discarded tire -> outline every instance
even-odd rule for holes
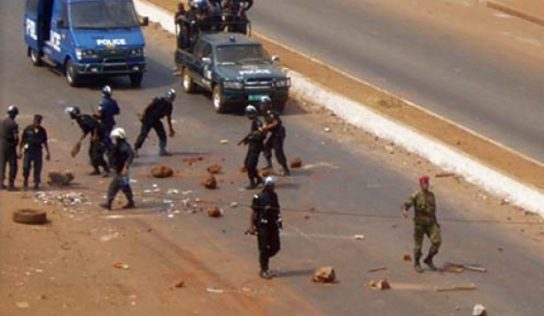
[[[27,209],[20,209],[22,210],[18,210],[13,213],[13,221],[18,223],[27,224],[36,224],[34,225],[45,224],[47,221],[47,217],[46,212]]]

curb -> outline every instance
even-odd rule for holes
[[[476,185],[491,193],[507,200],[514,205],[539,214],[544,218],[544,195],[541,191],[532,188],[473,159],[468,155],[431,138],[421,134],[399,122],[387,118],[373,111],[361,103],[353,101],[326,88],[310,80],[299,73],[289,70],[292,81],[292,92],[307,101],[324,106],[349,123],[359,128],[400,145],[410,152],[415,153],[447,171],[456,173],[464,177],[467,181]],[[149,16],[150,21],[158,23],[168,32],[175,33],[173,14],[166,10],[143,0],[135,0],[136,10],[144,15]]]
[[[544,18],[529,14],[520,10],[511,7],[491,0],[486,0],[485,3],[487,7],[495,10],[500,11],[506,14],[511,15],[536,24],[544,27]]]

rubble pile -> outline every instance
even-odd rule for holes
[[[82,211],[83,206],[92,204],[84,193],[80,192],[36,192],[35,199],[39,202],[45,205],[57,206],[61,206],[64,211],[68,211],[74,213]]]
[[[171,168],[167,166],[161,165],[156,165],[158,166],[153,166],[151,169],[151,175],[156,178],[168,178],[173,176],[174,174],[174,170]]]

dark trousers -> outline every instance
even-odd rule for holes
[[[99,171],[99,167],[103,168],[105,172],[109,172],[109,166],[105,159],[104,160],[105,150],[105,146],[103,142],[99,140],[91,140],[89,150],[89,154],[91,162],[91,164],[95,170]]]
[[[268,224],[262,225],[257,227],[257,234],[259,253],[259,258],[261,270],[268,271],[269,267],[269,259],[278,253],[280,249],[280,237],[278,227],[274,224]]]
[[[147,137],[150,130],[154,129],[159,139],[159,146],[161,151],[165,151],[167,143],[167,138],[165,130],[163,125],[160,120],[156,120],[152,121],[143,121],[139,135],[134,146],[136,150],[139,150],[142,146],[144,142]]]
[[[285,135],[278,134],[277,136],[273,134],[265,141],[263,154],[267,161],[268,167],[272,167],[272,151],[274,151],[277,160],[284,170],[287,171],[289,170],[287,163],[287,159],[284,150],[284,143]]]
[[[110,183],[107,194],[107,201],[111,206],[111,204],[120,190],[123,192],[129,202],[133,202],[133,195],[132,190],[130,186],[129,178],[123,176],[118,173],[116,173]]]
[[[103,143],[105,147],[104,149],[106,153],[108,153],[112,150],[111,149],[113,146],[110,135],[115,125],[111,124],[104,124],[103,128],[104,130],[105,138],[103,141]]]
[[[41,182],[41,173],[42,167],[43,155],[41,150],[37,151],[29,151],[24,152],[23,163],[23,175],[25,184],[28,184],[28,179],[30,175],[30,171],[33,167],[34,184],[38,186]]]
[[[12,186],[16,177],[18,167],[17,160],[16,146],[10,145],[2,145],[0,152],[0,181],[3,185],[5,177],[6,164],[9,165],[9,182]]]
[[[245,161],[245,165],[247,169],[247,172],[250,183],[250,185],[255,185],[263,181],[257,170],[260,153],[260,151],[254,150],[253,149],[248,147],[248,150]]]

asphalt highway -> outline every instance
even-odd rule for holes
[[[519,232],[532,227],[508,223],[502,215],[515,210],[478,198],[477,191],[452,180],[432,180],[437,195],[444,243],[436,262],[440,265],[447,260],[483,264],[490,272],[482,274],[467,272],[460,274],[426,272],[421,275],[414,273],[410,263],[403,263],[402,256],[412,250],[412,224],[400,217],[399,207],[416,187],[417,176],[436,171],[415,162],[416,158],[407,156],[405,163],[381,149],[364,143],[356,138],[322,131],[327,122],[323,115],[309,113],[297,108],[288,108],[285,118],[287,133],[286,153],[289,157],[300,156],[310,168],[293,171],[293,177],[281,178],[278,191],[284,211],[285,232],[282,251],[272,262],[272,268],[279,271],[279,277],[262,287],[255,297],[264,300],[262,307],[270,314],[315,315],[467,315],[475,303],[485,304],[493,315],[540,315],[544,307],[542,296],[544,289],[544,254],[542,243],[534,240],[533,235]],[[170,218],[147,212],[155,208],[139,196],[136,202],[142,206],[140,220],[149,224],[173,244],[201,253],[205,264],[202,270],[222,274],[237,273],[239,280],[255,278],[258,270],[256,242],[242,233],[246,229],[248,210],[244,207],[229,210],[230,201],[248,204],[253,193],[239,189],[246,185],[246,177],[238,172],[246,150],[234,144],[248,131],[249,123],[246,118],[236,115],[219,115],[214,113],[209,97],[200,94],[183,95],[178,77],[172,77],[174,39],[155,29],[146,30],[148,70],[141,89],[131,89],[126,78],[93,82],[82,88],[70,88],[63,78],[45,68],[34,67],[26,57],[21,28],[23,1],[5,0],[0,3],[0,28],[4,45],[0,45],[0,108],[5,109],[11,104],[18,104],[21,114],[19,120],[21,126],[29,124],[34,113],[44,113],[44,125],[49,129],[53,159],[72,164],[68,151],[80,133],[63,112],[65,106],[78,105],[86,112],[98,103],[100,86],[109,83],[122,107],[118,125],[125,127],[132,142],[139,129],[137,114],[151,98],[174,86],[179,92],[174,111],[176,137],[169,140],[169,147],[175,156],[158,159],[154,135],[146,142],[132,174],[139,182],[133,186],[139,194],[154,181],[143,176],[150,165],[158,162],[170,165],[189,174],[188,167],[180,159],[202,154],[208,163],[221,163],[224,168],[219,190],[214,193],[204,192],[189,176],[161,181],[160,186],[195,191],[200,198],[223,203],[228,215],[217,221],[204,216],[186,215]],[[340,282],[330,286],[313,285],[309,280],[315,268],[323,265],[333,265]],[[75,172],[78,181],[93,191],[105,191],[107,186],[85,175],[87,164],[85,154],[76,157],[80,168]],[[371,291],[366,286],[368,280],[385,277],[400,286],[388,292]],[[476,283],[477,291],[436,293],[435,287],[460,285]],[[370,274],[366,270],[378,266],[387,266],[386,272]],[[290,14],[297,14],[303,8],[303,2],[292,1],[294,8]],[[205,235],[216,242],[210,244],[202,243],[198,237]],[[365,240],[352,240],[353,234],[364,234]],[[209,253],[221,248],[222,259]],[[228,139],[230,144],[220,145],[221,139]],[[346,50],[346,55],[355,52],[356,47]]]
[[[486,44],[485,36],[476,42],[473,38],[460,36],[443,28],[426,25],[424,21],[402,15],[402,8],[410,4],[399,4],[396,12],[373,0],[318,1],[304,0],[258,1],[250,14],[255,30],[296,50],[316,58],[341,70],[399,95],[451,120],[537,160],[544,161],[544,148],[542,144],[544,110],[542,106],[544,98],[544,70],[525,62],[531,58],[513,53],[508,59],[494,47]],[[497,31],[513,35],[517,34],[516,29],[510,29],[506,26]],[[502,40],[516,42],[512,36],[504,36]],[[488,9],[490,15],[494,12]]]

